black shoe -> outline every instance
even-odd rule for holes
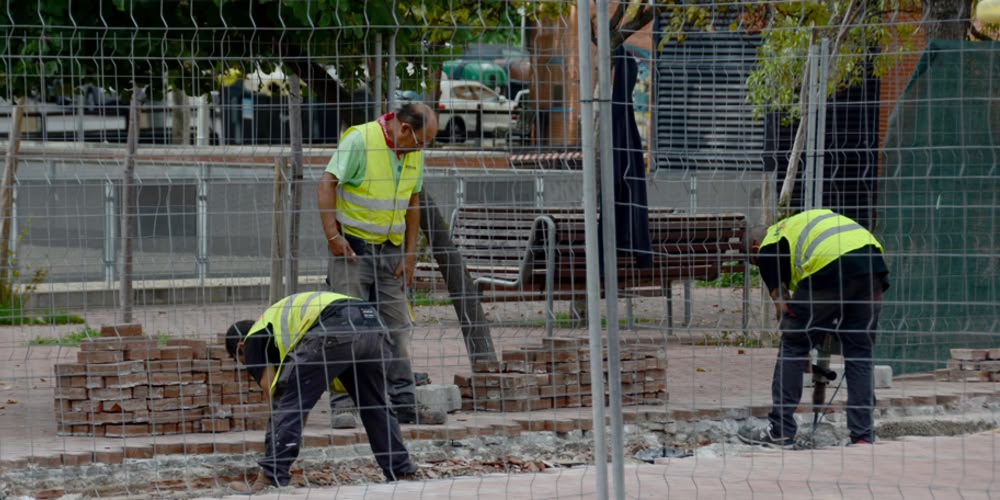
[[[442,425],[446,423],[447,419],[447,415],[445,412],[424,407],[415,409],[410,408],[397,410],[397,419],[400,424],[437,425]]]
[[[786,437],[774,436],[772,433],[772,427],[769,423],[767,426],[753,428],[748,426],[743,427],[737,432],[737,436],[743,443],[776,448],[789,448],[794,444],[792,439]]]

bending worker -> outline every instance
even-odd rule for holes
[[[384,396],[385,365],[392,350],[373,306],[365,302],[342,295],[326,292],[293,294],[270,306],[257,321],[245,320],[233,324],[226,333],[226,349],[259,382],[271,405],[271,414],[266,434],[264,457],[258,462],[261,470],[252,485],[238,480],[229,486],[236,491],[253,493],[269,487],[287,485],[290,479],[290,467],[297,457],[302,443],[302,433],[308,413],[335,379],[339,379],[359,409],[375,459],[389,482],[412,475],[416,470],[402,441],[399,425]]]
[[[410,103],[371,122],[350,128],[346,131],[319,182],[317,191],[319,212],[330,255],[327,281],[330,291],[363,298],[374,304],[389,331],[394,356],[387,369],[387,391],[400,423],[443,424],[446,420],[446,413],[417,406],[410,352],[411,325],[405,287],[412,285],[420,221],[419,196],[422,186],[424,159],[422,151],[437,134],[437,120],[433,110],[425,104]],[[335,396],[331,398],[334,428],[351,428],[356,424],[347,398]]]
[[[750,262],[759,267],[761,278],[768,288],[780,320],[781,342],[772,382],[773,407],[768,416],[768,425],[756,428],[745,427],[738,432],[739,439],[745,443],[787,448],[794,443],[797,429],[794,413],[802,397],[804,373],[810,349],[822,343],[828,333],[837,336],[843,348],[847,389],[847,421],[851,444],[874,443],[873,412],[875,402],[873,376],[873,350],[883,291],[888,289],[888,269],[884,260],[882,246],[870,232],[851,219],[826,209],[814,209],[789,217],[767,228],[755,228],[751,235]]]

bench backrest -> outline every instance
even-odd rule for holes
[[[455,211],[452,223],[452,238],[473,278],[486,276],[514,280],[521,276],[523,288],[539,289],[545,287],[547,235],[536,221],[540,217],[548,217],[555,224],[554,251],[555,262],[554,281],[558,289],[584,289],[586,282],[585,222],[582,209],[533,207],[517,208],[497,208],[485,206],[462,206]],[[650,239],[652,248],[653,268],[636,268],[634,256],[622,255],[618,258],[619,287],[633,287],[663,284],[673,280],[714,279],[722,272],[735,272],[743,269],[747,223],[743,214],[678,214],[671,209],[653,208],[649,210]]]

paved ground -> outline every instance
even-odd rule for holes
[[[869,446],[786,452],[765,450],[740,456],[705,457],[663,460],[655,465],[627,465],[623,471],[625,498],[636,499],[774,499],[778,498],[793,499],[987,499],[1000,497],[1000,479],[997,467],[997,451],[1000,446],[1000,434],[992,431],[968,436],[952,437],[913,437]],[[331,488],[274,490],[253,497],[263,500],[284,498],[389,499],[474,499],[483,500],[516,499],[596,499],[596,469],[590,466],[532,474],[503,475]],[[609,498],[614,498],[612,474],[609,467]],[[247,497],[233,495],[222,498],[234,499]]]
[[[775,453],[757,449],[750,455],[733,443],[734,422],[765,412],[770,403],[769,386],[776,349],[756,346],[758,339],[769,345],[766,311],[758,299],[752,308],[755,327],[745,336],[739,327],[740,296],[731,290],[697,289],[692,297],[692,325],[668,336],[662,324],[664,299],[638,299],[633,310],[640,330],[622,330],[621,335],[662,338],[668,354],[667,386],[670,401],[654,407],[626,407],[626,422],[654,419],[688,424],[691,429],[711,429],[722,449],[704,449],[701,456],[648,466],[629,465],[626,472],[627,498],[990,498],[1000,496],[1000,443],[996,434],[984,433],[960,437],[918,438],[881,442],[873,447]],[[0,466],[15,467],[30,456],[43,466],[58,466],[61,457],[133,447],[155,450],[176,449],[175,443],[211,443],[216,453],[262,443],[261,432],[120,439],[56,437],[52,403],[52,364],[75,361],[76,348],[27,345],[30,338],[62,336],[80,326],[2,328],[0,344],[6,363],[0,363]],[[594,494],[594,469],[562,468],[539,474],[519,474],[407,483],[280,491],[280,497],[343,498],[591,498]],[[896,379],[891,389],[878,390],[880,419],[908,414],[947,419],[975,413],[974,417],[997,422],[998,384],[940,382],[927,378]],[[465,349],[450,306],[417,308],[418,321],[413,354],[416,369],[428,372],[435,382],[450,383],[455,374],[469,372]],[[238,304],[137,308],[135,320],[150,334],[212,339],[233,320],[257,316],[264,304]],[[591,408],[512,413],[456,413],[445,428],[405,427],[409,439],[472,434],[514,422],[560,420],[587,421],[591,416]],[[497,349],[537,343],[542,334],[542,303],[487,304],[489,318],[500,323],[491,330]],[[330,431],[323,400],[306,428],[312,443],[327,444],[335,436],[357,431]],[[114,310],[94,309],[78,311],[94,327],[118,322]],[[557,336],[587,336],[586,329],[559,329]],[[727,345],[749,340],[755,347]],[[690,431],[690,440],[707,434]],[[684,311],[678,299],[677,318]]]

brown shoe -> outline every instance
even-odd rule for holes
[[[273,487],[274,485],[270,478],[265,475],[263,471],[260,471],[252,484],[249,484],[245,481],[234,481],[229,484],[230,488],[238,493],[249,494],[253,494],[264,490]]]

